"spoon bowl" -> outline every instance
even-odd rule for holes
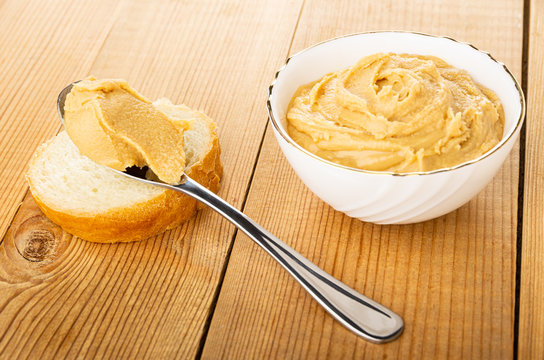
[[[64,109],[66,97],[70,92],[75,84],[81,81],[82,80],[78,80],[73,82],[67,86],[63,89],[61,91],[58,96],[57,101],[57,111],[61,122],[65,127],[64,119],[65,113]]]

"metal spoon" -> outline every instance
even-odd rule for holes
[[[402,318],[387,308],[360,294],[335,278],[328,274],[263,228],[241,212],[201,185],[184,174],[179,185],[171,185],[138,177],[112,169],[113,171],[138,181],[180,192],[188,195],[206,204],[230,221],[263,248],[289,272],[323,308],[347,328],[365,339],[375,343],[382,343],[394,340],[402,333],[404,326]],[[64,106],[66,97],[73,87],[73,82],[60,92],[57,102],[57,111],[64,126]]]

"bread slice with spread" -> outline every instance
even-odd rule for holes
[[[142,240],[177,226],[191,218],[202,205],[188,196],[177,192],[146,184],[130,179],[96,163],[80,153],[64,130],[57,136],[43,144],[37,149],[30,163],[27,178],[32,196],[45,215],[68,232],[89,241],[104,243],[123,242]],[[183,105],[173,105],[168,99],[159,99],[152,104],[172,118],[189,116],[194,118],[192,128],[184,132],[184,146],[186,157],[185,173],[190,177],[212,191],[217,192],[222,174],[222,166],[220,160],[220,148],[215,124],[211,119],[201,112],[193,110]]]

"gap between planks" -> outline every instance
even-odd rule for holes
[[[515,288],[514,299],[514,308],[513,355],[514,360],[518,359],[519,339],[520,305],[521,279],[522,263],[522,255],[523,217],[524,207],[523,203],[525,187],[524,188],[525,181],[524,177],[525,163],[526,139],[526,132],[527,110],[526,111],[525,120],[520,132],[519,145],[519,166],[518,189],[517,229],[516,234]],[[523,13],[523,25],[522,38],[523,42],[522,49],[522,62],[521,87],[526,99],[526,108],[527,106],[528,82],[528,73],[530,29],[530,20],[531,0],[524,0]]]
[[[194,359],[201,359],[207,337],[222,287],[226,274],[235,240],[238,233],[238,228],[236,228],[233,233],[232,238],[227,251],[224,263],[219,276],[219,281],[213,295],[208,315],[204,324],[203,333]],[[268,117],[262,134],[253,166],[247,186],[244,195],[240,210],[243,213],[248,199],[248,197],[260,157],[269,124]],[[299,10],[297,20],[294,27],[287,53],[284,57],[284,61],[288,58],[292,48],[299,24],[306,0],[303,0]]]

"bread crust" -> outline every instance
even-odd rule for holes
[[[56,210],[41,200],[31,177],[26,175],[32,196],[43,213],[52,221],[60,226],[66,231],[88,241],[102,243],[129,242],[142,240],[176,227],[188,220],[201,208],[205,206],[187,195],[171,190],[165,190],[160,194],[149,200],[134,204],[129,207],[115,208],[105,212],[90,216],[83,216]],[[210,139],[204,156],[187,170],[186,174],[194,180],[214,192],[219,191],[219,183],[223,170],[220,160],[220,148],[214,122],[209,119],[205,119],[210,132]],[[30,166],[39,155],[38,150],[31,161]]]

